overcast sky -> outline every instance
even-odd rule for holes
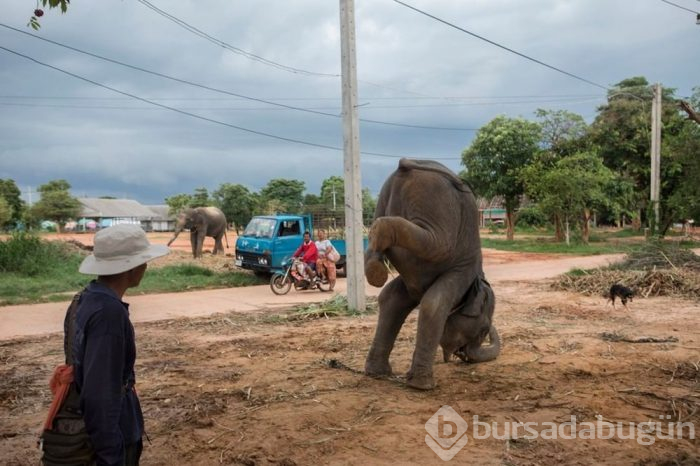
[[[308,193],[318,194],[323,178],[343,174],[340,65],[339,6],[336,0],[175,1],[107,0],[72,3],[67,14],[47,10],[38,33],[25,26],[36,4],[29,0],[4,2],[0,22],[0,120],[0,179],[12,178],[25,193],[53,179],[68,179],[74,196],[133,198],[145,204],[162,204],[165,197],[205,187],[211,192],[225,182],[240,183],[257,192],[273,177],[304,180]],[[599,105],[605,102],[606,87],[637,75],[676,89],[678,97],[687,97],[700,82],[700,28],[693,13],[659,0],[407,0],[408,5],[582,79],[577,79],[528,60],[390,0],[355,0],[362,184],[376,194],[400,156],[437,159],[455,171],[460,171],[460,154],[470,143],[477,129],[499,115],[532,119],[537,108],[570,110],[591,122]],[[700,12],[699,0],[673,0],[677,5]],[[72,49],[100,56],[132,67],[116,64]]]

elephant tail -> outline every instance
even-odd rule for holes
[[[229,245],[227,237],[227,232],[225,228],[224,233],[224,237],[226,241],[226,248],[228,249],[230,248]]]

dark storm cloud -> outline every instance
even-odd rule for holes
[[[223,182],[241,183],[256,191],[273,178],[303,179],[309,192],[318,193],[323,178],[343,173],[343,152],[314,145],[343,148],[341,118],[283,109],[167,80],[55,46],[0,27],[0,45],[114,89],[222,123],[218,124],[152,106],[0,50],[0,178],[12,178],[24,189],[58,178],[68,179],[76,195],[129,197],[148,203],[161,203],[165,197],[204,186],[212,192]],[[558,73],[468,35],[387,0],[356,2],[359,113],[362,119],[441,128],[432,130],[361,122],[361,151],[394,155],[438,157],[453,170],[460,171],[459,157],[476,132],[465,129],[480,127],[499,114],[532,118],[536,108],[564,109],[579,113],[590,122],[607,91]],[[694,48],[699,31],[692,16],[660,2],[559,0],[466,2],[415,0],[414,6],[549,64],[606,87],[638,74],[677,89],[678,96],[688,96],[699,82],[700,68]],[[234,93],[336,115],[340,115],[340,78],[288,71],[266,65],[197,37],[136,1],[123,2],[91,2],[72,5],[65,16],[52,11],[43,16],[39,36],[152,71]],[[280,64],[315,73],[339,75],[340,61],[338,3],[318,0],[281,1],[267,0],[255,2],[150,2],[157,7],[232,46]],[[362,156],[362,183],[376,193],[399,159],[366,154]],[[20,1],[4,6],[2,23],[32,33],[25,25],[35,5]],[[231,126],[310,143],[305,145],[254,134]]]

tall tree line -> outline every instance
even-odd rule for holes
[[[524,200],[532,202],[541,213],[549,218],[558,240],[568,239],[569,227],[578,229],[583,241],[588,242],[588,228],[593,216],[605,223],[620,224],[628,220],[639,228],[650,220],[650,157],[652,88],[645,77],[633,77],[619,82],[607,93],[607,102],[599,107],[594,121],[588,126],[581,116],[564,110],[537,110],[535,121],[504,116],[497,117],[479,130],[474,140],[462,153],[463,177],[481,197],[499,196],[505,201],[507,238],[513,239],[518,210]],[[662,103],[661,220],[656,234],[664,235],[674,222],[700,217],[700,148],[700,125],[683,111],[674,89],[664,88]],[[700,103],[700,88],[695,88],[689,103],[696,108]]]

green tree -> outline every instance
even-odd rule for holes
[[[660,234],[664,235],[673,223],[690,219],[700,220],[700,183],[696,180],[700,180],[700,125],[687,118],[680,112],[677,117],[670,118],[665,124],[662,136],[661,183],[660,205],[661,217]],[[691,100],[696,108],[700,102],[700,88],[695,88],[695,92]]]
[[[636,217],[642,222],[645,218],[649,203],[650,185],[650,173],[651,103],[653,95],[652,89],[645,77],[633,77],[619,82],[608,92],[607,103],[598,108],[598,113],[590,129],[591,142],[596,145],[605,165],[624,179],[631,180],[635,188],[635,203]],[[664,88],[662,98],[662,141],[672,136],[680,127],[670,130],[675,126],[673,122],[681,119],[674,95],[675,91],[670,88]],[[663,171],[666,164],[665,157],[668,153],[662,148],[661,166]]]
[[[302,209],[305,189],[305,185],[304,181],[285,179],[272,179],[260,190],[261,200],[264,207],[262,209],[269,213],[277,212],[298,213]]]
[[[588,126],[580,115],[564,110],[552,110],[538,109],[535,113],[542,129],[541,145],[543,149],[536,157],[537,163],[541,164],[543,168],[552,166],[563,157],[585,150],[588,141],[587,134]],[[558,210],[550,213],[552,222],[555,228],[555,237],[557,241],[564,241],[563,219],[559,215]]]
[[[517,119],[499,116],[480,129],[472,143],[462,154],[462,164],[466,167],[461,176],[483,197],[503,196],[506,210],[507,239],[512,240],[514,236],[514,213],[524,192],[524,188],[520,174],[522,168],[528,164],[539,151],[539,142],[541,138],[541,129],[538,124],[521,118]]]
[[[542,148],[553,155],[557,159],[583,150],[586,147],[588,126],[582,116],[566,110],[552,110],[538,109],[535,113],[542,130],[541,141]]]
[[[332,176],[322,181],[320,196],[321,202],[329,209],[342,212],[344,209],[344,181],[343,177],[337,176]]]
[[[207,188],[201,187],[200,188],[196,188],[194,194],[191,196],[190,207],[203,207],[210,206],[212,201],[210,200],[209,195]]]
[[[13,214],[13,209],[6,200],[2,197],[0,197],[0,227],[9,223],[12,218]]]
[[[521,172],[527,189],[527,194],[538,201],[539,208],[550,215],[556,215],[565,220],[567,244],[569,241],[569,224],[572,220],[580,227],[583,243],[589,243],[589,225],[593,212],[617,202],[610,194],[619,181],[613,172],[604,165],[600,156],[591,152],[585,152],[562,158],[551,167],[541,163],[532,163]]]
[[[41,195],[41,199],[31,208],[32,216],[38,219],[46,219],[51,220],[57,223],[58,232],[62,231],[62,226],[66,221],[77,218],[80,213],[82,206],[78,199],[70,195],[69,189],[71,187],[67,180],[54,180],[38,187],[38,190]]]
[[[212,193],[212,197],[215,203],[224,213],[228,221],[234,223],[236,231],[245,227],[252,217],[255,206],[255,200],[250,191],[244,186],[239,184],[223,183],[219,188]]]
[[[21,198],[21,192],[13,179],[0,179],[0,198],[4,199],[12,212],[10,218],[4,221],[0,221],[0,227],[7,229],[14,226],[23,219],[26,208],[24,201]]]
[[[377,203],[377,199],[373,197],[368,187],[362,190],[363,216],[363,222],[365,226],[369,226],[373,221]]]
[[[191,206],[192,200],[192,196],[184,193],[180,193],[166,198],[164,199],[165,203],[169,206],[169,215],[173,216],[178,214],[183,210]]]

